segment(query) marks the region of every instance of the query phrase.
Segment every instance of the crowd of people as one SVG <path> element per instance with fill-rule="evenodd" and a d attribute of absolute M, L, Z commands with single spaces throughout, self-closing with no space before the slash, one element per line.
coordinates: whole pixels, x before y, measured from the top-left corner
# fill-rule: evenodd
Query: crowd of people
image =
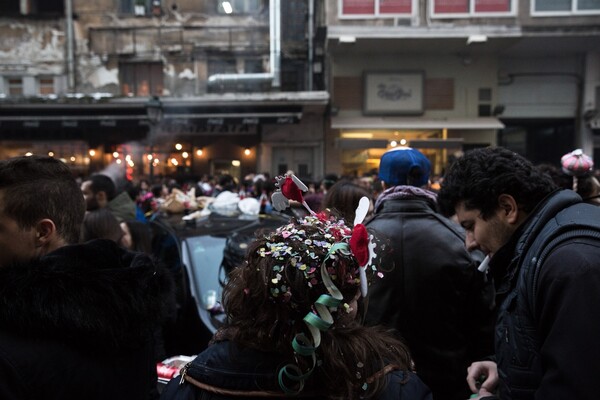
<path fill-rule="evenodd" d="M 591 158 L 578 149 L 565 155 L 557 165 L 536 165 L 510 150 L 492 147 L 471 150 L 452 163 L 439 181 L 432 182 L 431 162 L 417 149 L 399 148 L 384 152 L 377 172 L 357 179 L 328 175 L 318 182 L 302 181 L 291 172 L 276 179 L 265 173 L 247 175 L 240 183 L 229 175 L 178 182 L 174 180 L 121 182 L 98 172 L 78 182 L 64 163 L 49 157 L 17 157 L 0 163 L 0 398 L 164 399 L 171 400 L 251 398 L 378 399 L 595 399 L 594 373 L 600 369 L 600 356 L 591 342 L 600 334 L 594 311 L 600 299 L 600 187 Z M 296 209 L 285 224 L 271 232 L 257 232 L 241 264 L 230 271 L 221 300 L 227 319 L 207 346 L 190 349 L 198 354 L 160 394 L 156 384 L 156 362 L 181 350 L 181 338 L 168 330 L 182 313 L 180 267 L 159 252 L 150 222 L 164 214 L 175 192 L 210 202 L 226 194 L 257 199 L 257 213 L 289 213 L 288 206 Z"/>

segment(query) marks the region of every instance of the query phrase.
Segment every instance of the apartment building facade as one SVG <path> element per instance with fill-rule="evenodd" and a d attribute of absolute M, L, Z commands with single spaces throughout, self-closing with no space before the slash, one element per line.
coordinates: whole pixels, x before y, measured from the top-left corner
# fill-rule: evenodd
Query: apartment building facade
<path fill-rule="evenodd" d="M 307 179 L 318 179 L 324 171 L 324 115 L 329 99 L 324 87 L 323 73 L 311 70 L 314 31 L 311 3 L 305 0 L 96 0 L 7 0 L 0 4 L 0 118 L 0 157 L 26 153 L 54 153 L 85 173 L 92 172 L 113 162 L 127 163 L 138 175 L 183 173 L 196 175 L 228 172 L 240 178 L 255 171 L 277 174 L 291 169 Z"/>
<path fill-rule="evenodd" d="M 0 158 L 23 153 L 53 153 L 86 174 L 118 160 L 139 174 L 187 172 L 195 174 L 229 172 L 239 177 L 254 171 L 276 174 L 292 169 L 306 179 L 318 179 L 326 173 L 362 174 L 377 168 L 380 155 L 392 146 L 407 145 L 420 148 L 430 157 L 439 175 L 452 158 L 471 148 L 489 145 L 505 145 L 537 162 L 556 162 L 561 155 L 579 146 L 599 160 L 600 0 L 98 0 L 94 3 L 81 0 L 5 0 L 0 9 Z"/>
<path fill-rule="evenodd" d="M 344 173 L 365 173 L 378 167 L 378 159 L 385 150 L 397 145 L 408 145 L 422 149 L 432 161 L 437 174 L 441 174 L 448 162 L 463 151 L 479 146 L 503 145 L 525 155 L 536 163 L 547 162 L 558 163 L 561 155 L 578 147 L 600 159 L 599 113 L 600 91 L 600 0 L 326 0 L 321 17 L 327 27 L 326 49 L 329 56 L 326 65 L 332 112 L 326 135 L 326 168 Z"/>

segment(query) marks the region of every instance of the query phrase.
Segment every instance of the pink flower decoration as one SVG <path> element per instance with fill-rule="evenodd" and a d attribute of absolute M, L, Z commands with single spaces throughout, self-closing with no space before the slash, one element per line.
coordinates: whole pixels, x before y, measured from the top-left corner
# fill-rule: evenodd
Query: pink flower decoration
<path fill-rule="evenodd" d="M 354 228 L 352 235 L 349 242 L 352 253 L 355 257 L 361 267 L 365 266 L 369 260 L 369 251 L 368 247 L 369 241 L 368 232 L 363 224 L 356 224 Z"/>
<path fill-rule="evenodd" d="M 302 194 L 302 192 L 298 187 L 291 177 L 287 176 L 284 182 L 281 187 L 281 190 L 284 196 L 288 199 L 297 201 L 301 203 L 304 201 Z"/>

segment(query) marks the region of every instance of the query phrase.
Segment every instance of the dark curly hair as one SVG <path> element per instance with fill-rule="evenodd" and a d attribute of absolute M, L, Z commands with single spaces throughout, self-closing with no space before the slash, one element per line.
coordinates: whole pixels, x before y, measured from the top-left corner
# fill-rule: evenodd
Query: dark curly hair
<path fill-rule="evenodd" d="M 327 268 L 335 285 L 343 296 L 342 304 L 336 311 L 332 311 L 334 323 L 328 330 L 321 332 L 321 342 L 316 351 L 319 362 L 307 380 L 305 391 L 316 393 L 324 398 L 342 398 L 347 399 L 374 398 L 385 388 L 386 378 L 382 371 L 385 367 L 407 371 L 411 369 L 411 359 L 407 347 L 391 333 L 380 327 L 364 327 L 357 318 L 347 313 L 344 304 L 351 304 L 360 292 L 360 283 L 357 279 L 359 265 L 351 254 L 336 253 L 335 258 L 328 256 L 328 249 L 319 245 L 306 245 L 310 241 L 333 241 L 322 228 L 321 223 L 301 223 L 288 225 L 284 230 L 300 229 L 305 240 L 296 240 L 288 236 L 281 229 L 268 237 L 259 238 L 249 246 L 247 260 L 245 264 L 233 270 L 224 289 L 223 304 L 228 317 L 228 323 L 216 336 L 218 340 L 227 339 L 241 346 L 280 354 L 287 361 L 295 364 L 304 372 L 312 367 L 312 360 L 295 354 L 291 343 L 299 333 L 311 336 L 303 318 L 314 309 L 315 301 L 328 291 L 321 279 L 307 279 L 303 267 Z M 271 244 L 282 245 L 289 249 L 285 257 L 265 254 Z M 286 289 L 279 292 L 275 289 L 285 283 Z M 362 304 L 363 298 L 359 296 L 357 301 Z"/>
<path fill-rule="evenodd" d="M 489 218 L 498 207 L 498 197 L 502 194 L 509 194 L 515 199 L 520 209 L 527 213 L 531 212 L 539 202 L 558 188 L 549 176 L 541 171 L 521 155 L 500 147 L 489 147 L 469 151 L 452 165 L 445 176 L 438 197 L 438 203 L 442 212 L 447 215 L 453 215 L 457 205 L 463 201 L 466 209 L 477 209 L 481 211 L 483 220 Z"/>

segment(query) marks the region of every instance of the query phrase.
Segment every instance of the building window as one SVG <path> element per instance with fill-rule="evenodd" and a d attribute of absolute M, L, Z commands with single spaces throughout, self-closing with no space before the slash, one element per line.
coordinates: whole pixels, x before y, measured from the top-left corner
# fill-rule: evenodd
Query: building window
<path fill-rule="evenodd" d="M 26 1 L 12 0 L 0 0 L 0 15 L 4 16 L 13 15 L 64 15 L 64 7 L 63 0 L 30 0 Z"/>
<path fill-rule="evenodd" d="M 9 78 L 7 79 L 8 89 L 8 94 L 11 96 L 22 96 L 23 94 L 23 79 L 21 78 Z"/>
<path fill-rule="evenodd" d="M 571 15 L 576 14 L 600 14 L 600 0 L 532 0 L 532 15 L 551 16 Z"/>
<path fill-rule="evenodd" d="M 508 16 L 514 16 L 516 13 L 516 7 L 515 0 L 430 0 L 432 13 L 432 17 L 447 18 L 468 17 L 466 18 L 476 17 L 499 16 L 497 17 Z"/>
<path fill-rule="evenodd" d="M 256 13 L 261 10 L 263 1 L 261 0 L 217 0 L 217 12 L 220 14 L 247 14 Z"/>
<path fill-rule="evenodd" d="M 417 8 L 415 0 L 338 0 L 339 18 L 346 18 L 393 17 L 402 16 L 409 17 L 413 15 Z"/>
<path fill-rule="evenodd" d="M 163 94 L 163 70 L 162 63 L 158 62 L 128 62 L 119 64 L 119 70 L 121 87 L 121 91 L 124 96 L 144 96 L 157 95 L 159 96 Z"/>
<path fill-rule="evenodd" d="M 161 4 L 161 0 L 120 0 L 119 10 L 121 14 L 126 14 L 138 16 L 160 16 L 162 13 Z"/>
<path fill-rule="evenodd" d="M 46 15 L 50 14 L 53 15 L 60 14 L 64 14 L 64 4 L 63 0 L 40 0 L 36 1 L 31 1 L 26 3 L 33 4 L 34 8 L 32 14 L 42 14 Z"/>
<path fill-rule="evenodd" d="M 54 78 L 52 77 L 40 77 L 39 79 L 38 77 L 38 82 L 39 94 L 42 95 L 48 95 L 53 94 L 55 93 L 54 86 Z"/>
<path fill-rule="evenodd" d="M 208 62 L 208 68 L 207 66 L 209 76 L 217 74 L 233 74 L 237 73 L 237 64 L 235 58 L 220 58 L 218 59 L 210 59 Z"/>

